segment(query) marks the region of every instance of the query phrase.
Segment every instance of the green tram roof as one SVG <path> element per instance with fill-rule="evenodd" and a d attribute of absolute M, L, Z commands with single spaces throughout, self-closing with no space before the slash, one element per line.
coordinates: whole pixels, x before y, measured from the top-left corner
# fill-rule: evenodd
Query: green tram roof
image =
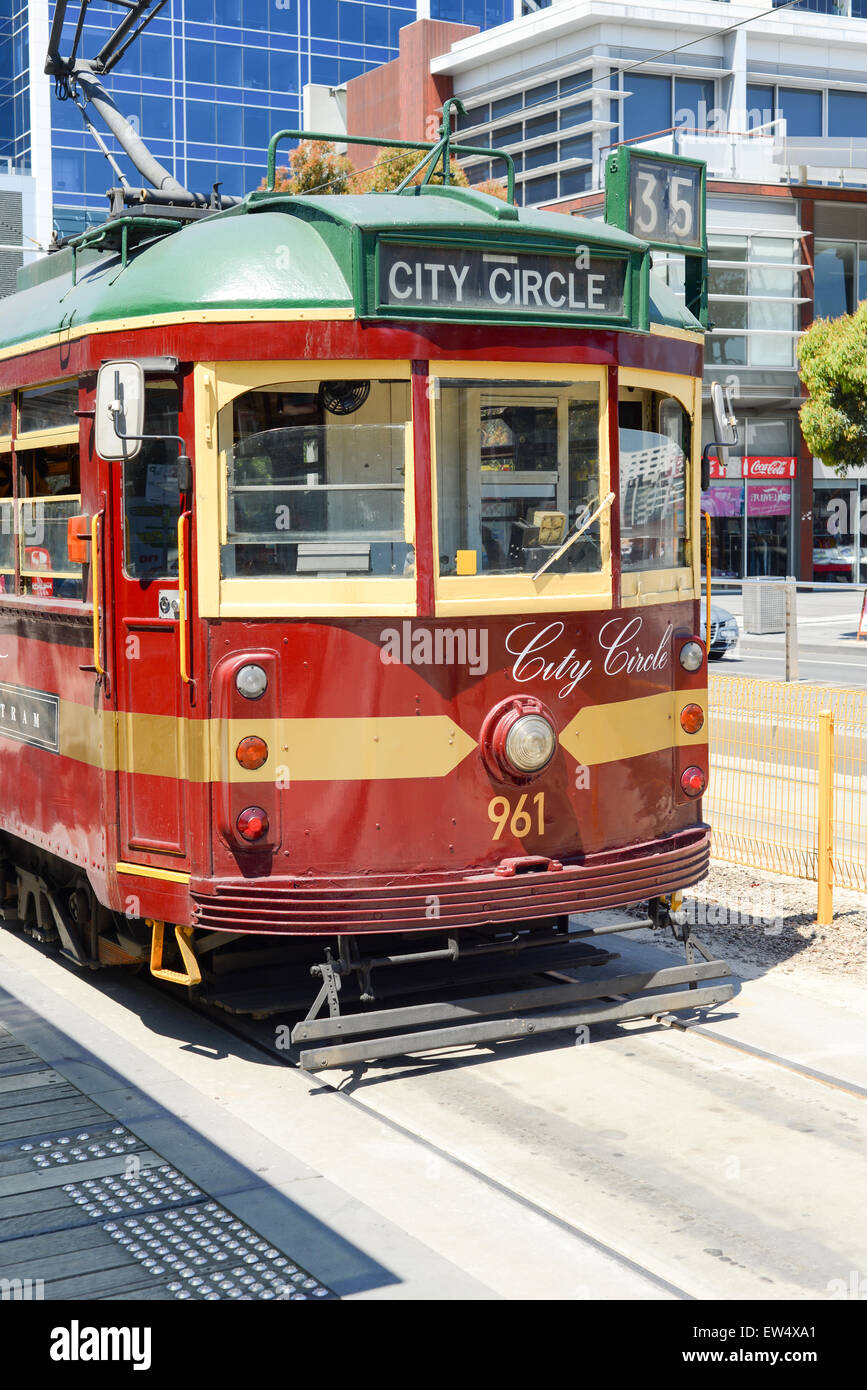
<path fill-rule="evenodd" d="M 421 193 L 312 196 L 262 192 L 250 194 L 239 206 L 184 224 L 173 222 L 171 208 L 161 209 L 158 219 L 132 214 L 89 230 L 74 251 L 68 246 L 18 271 L 18 292 L 0 302 L 0 351 L 69 329 L 158 315 L 229 311 L 286 310 L 337 308 L 358 311 L 359 245 L 381 235 L 406 243 L 421 240 L 459 248 L 474 245 L 488 252 L 507 254 L 511 249 L 570 252 L 585 244 L 596 254 L 646 252 L 646 244 L 605 222 L 516 207 L 472 189 L 428 186 Z M 702 333 L 700 324 L 659 277 L 650 272 L 649 322 Z M 122 261 L 120 239 L 125 224 L 128 238 L 127 263 Z M 598 318 L 599 328 L 628 325 L 611 325 Z M 103 245 L 91 244 L 102 233 Z"/>

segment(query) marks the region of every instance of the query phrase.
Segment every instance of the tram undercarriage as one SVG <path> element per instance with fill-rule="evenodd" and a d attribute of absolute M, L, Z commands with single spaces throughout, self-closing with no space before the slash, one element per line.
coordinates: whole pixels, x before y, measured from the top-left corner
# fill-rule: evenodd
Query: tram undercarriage
<path fill-rule="evenodd" d="M 195 1002 L 258 1019 L 284 1015 L 297 1018 L 288 1037 L 303 1069 L 313 1072 L 452 1047 L 481 1045 L 571 1029 L 584 1042 L 588 1026 L 691 1011 L 726 1002 L 735 993 L 729 965 L 715 957 L 693 933 L 676 906 L 677 895 L 650 899 L 644 916 L 620 910 L 485 927 L 411 934 L 338 935 L 322 949 L 319 940 L 206 931 L 120 916 L 97 903 L 84 876 L 30 847 L 27 866 L 4 862 L 2 912 L 5 926 L 53 947 L 80 969 L 148 966 L 155 977 L 186 988 Z M 685 964 L 594 978 L 598 969 L 620 957 L 604 945 L 607 938 L 649 927 L 669 927 L 684 949 Z"/>

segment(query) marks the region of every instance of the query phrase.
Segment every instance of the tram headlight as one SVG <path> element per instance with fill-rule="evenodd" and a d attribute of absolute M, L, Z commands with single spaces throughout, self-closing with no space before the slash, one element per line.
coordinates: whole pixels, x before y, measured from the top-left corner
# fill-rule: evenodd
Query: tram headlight
<path fill-rule="evenodd" d="M 703 648 L 699 642 L 693 640 L 685 643 L 681 648 L 679 654 L 679 661 L 683 668 L 690 672 L 695 672 L 701 667 L 704 657 Z"/>
<path fill-rule="evenodd" d="M 702 769 L 696 766 L 690 766 L 685 769 L 681 776 L 681 785 L 684 792 L 691 797 L 700 797 L 706 788 L 706 776 Z"/>
<path fill-rule="evenodd" d="M 252 842 L 260 839 L 267 834 L 269 827 L 269 819 L 265 810 L 257 806 L 251 806 L 244 809 L 237 818 L 236 824 L 238 832 L 244 839 Z"/>
<path fill-rule="evenodd" d="M 237 672 L 235 678 L 236 688 L 241 695 L 250 700 L 258 700 L 265 694 L 268 682 L 266 672 L 259 664 L 248 664 L 241 667 Z"/>
<path fill-rule="evenodd" d="M 504 752 L 509 763 L 519 774 L 530 774 L 539 772 L 550 762 L 556 749 L 557 741 L 555 731 L 549 721 L 540 714 L 527 714 L 519 717 L 510 727 L 505 739 Z"/>

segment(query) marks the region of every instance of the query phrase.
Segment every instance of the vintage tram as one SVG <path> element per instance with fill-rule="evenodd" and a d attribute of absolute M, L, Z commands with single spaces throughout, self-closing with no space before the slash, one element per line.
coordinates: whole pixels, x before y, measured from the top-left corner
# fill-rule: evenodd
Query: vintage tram
<path fill-rule="evenodd" d="M 149 964 L 156 973 L 231 1007 L 266 1013 L 287 960 L 315 950 L 318 1011 L 298 1039 L 339 1039 L 304 1056 L 312 1067 L 348 1057 L 386 1055 L 402 1043 L 353 1043 L 359 1013 L 401 1038 L 405 1051 L 441 1033 L 419 1031 L 424 1023 L 454 1021 L 453 1005 L 346 1011 L 347 1000 L 371 1004 L 375 965 L 473 961 L 471 979 L 525 951 L 525 973 L 604 930 L 568 931 L 568 915 L 645 902 L 660 921 L 667 898 L 707 872 L 710 830 L 700 816 L 707 775 L 706 658 L 699 630 L 702 323 L 651 269 L 650 243 L 620 225 L 521 208 L 448 181 L 449 111 L 442 141 L 419 154 L 429 172 L 441 154 L 445 178 L 396 194 L 289 196 L 270 187 L 214 212 L 151 204 L 120 212 L 20 274 L 18 293 L 0 303 L 0 811 L 8 922 L 55 941 L 80 966 Z M 687 964 L 658 975 L 605 983 L 604 998 L 584 980 L 526 998 L 540 1027 L 719 1001 L 731 994 L 725 966 L 687 951 Z M 515 1036 L 521 993 L 466 1002 L 456 1040 Z M 638 185 L 646 209 L 675 224 L 697 183 L 675 161 L 653 160 L 659 197 Z"/>

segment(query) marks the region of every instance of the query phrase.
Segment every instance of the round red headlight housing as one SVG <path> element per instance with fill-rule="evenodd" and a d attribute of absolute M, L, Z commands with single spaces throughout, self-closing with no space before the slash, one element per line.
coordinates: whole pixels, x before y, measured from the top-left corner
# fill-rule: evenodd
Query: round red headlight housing
<path fill-rule="evenodd" d="M 244 839 L 253 842 L 259 840 L 268 833 L 269 825 L 269 818 L 263 807 L 251 806 L 244 809 L 239 815 L 236 822 L 238 832 Z"/>
<path fill-rule="evenodd" d="M 516 696 L 501 702 L 490 711 L 483 723 L 480 740 L 482 757 L 490 773 L 498 780 L 523 784 L 542 773 L 552 761 L 557 750 L 557 733 L 553 718 L 545 706 L 533 696 Z"/>
<path fill-rule="evenodd" d="M 706 776 L 702 769 L 694 765 L 686 768 L 681 776 L 681 785 L 684 792 L 691 797 L 700 797 L 706 788 Z"/>

